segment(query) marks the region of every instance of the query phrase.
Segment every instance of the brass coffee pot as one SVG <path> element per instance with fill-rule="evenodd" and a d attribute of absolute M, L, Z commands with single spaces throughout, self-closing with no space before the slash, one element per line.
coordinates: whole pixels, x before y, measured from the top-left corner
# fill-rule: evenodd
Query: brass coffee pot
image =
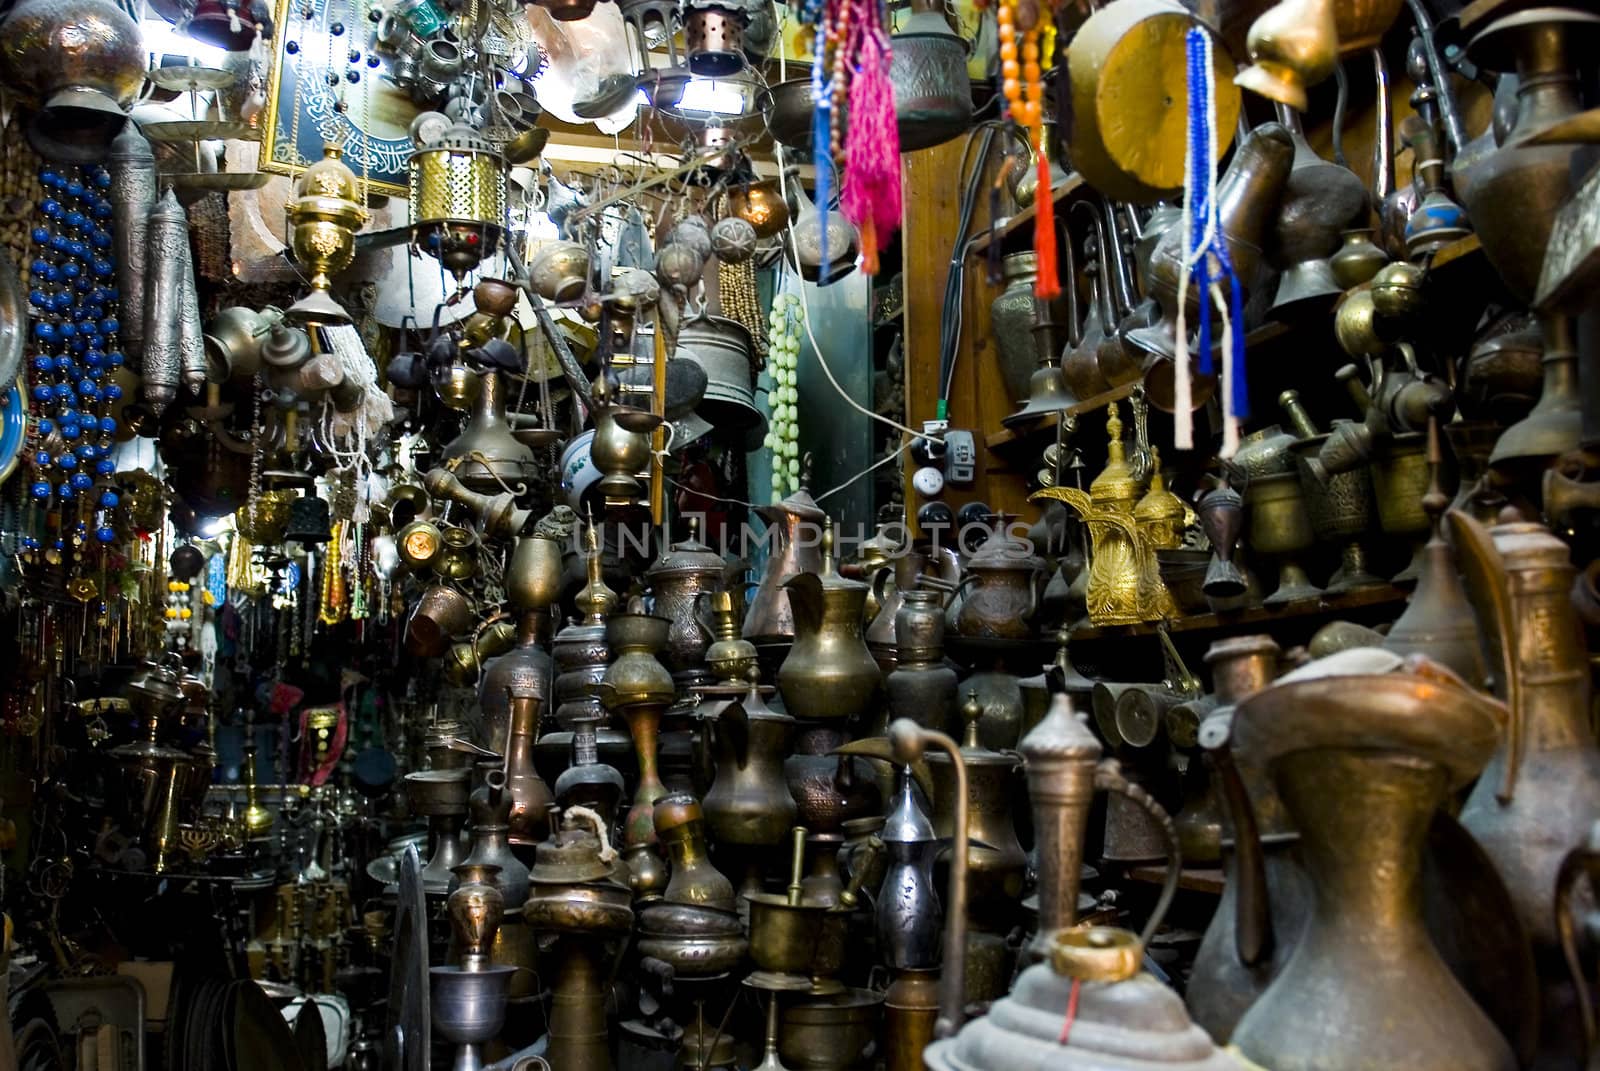
<path fill-rule="evenodd" d="M 682 685 L 689 687 L 706 682 L 705 654 L 712 638 L 709 627 L 702 619 L 701 596 L 721 590 L 726 564 L 722 557 L 697 539 L 696 523 L 692 520 L 688 538 L 663 550 L 662 554 L 645 572 L 645 579 L 653 594 L 653 611 L 671 621 L 667 643 L 662 653 L 662 661 Z"/>
<path fill-rule="evenodd" d="M 1029 640 L 1035 635 L 1033 620 L 1044 583 L 1048 579 L 1043 560 L 1033 554 L 1030 543 L 1010 536 L 1006 530 L 1008 518 L 1003 515 L 997 519 L 996 529 L 967 562 L 960 587 L 961 599 L 954 621 L 956 633 L 965 638 L 1004 640 Z"/>
<path fill-rule="evenodd" d="M 1370 1067 L 1510 1071 L 1518 1064 L 1503 1036 L 1451 974 L 1424 926 L 1421 898 L 1422 847 L 1435 812 L 1448 796 L 1479 773 L 1495 745 L 1505 713 L 1502 705 L 1465 685 L 1437 663 L 1367 648 L 1352 648 L 1294 671 L 1239 703 L 1232 726 L 1237 746 L 1265 760 L 1302 835 L 1302 848 L 1314 895 L 1312 917 L 1295 955 L 1239 1022 L 1231 1040 L 1249 1060 L 1283 1071 L 1330 1067 Z M 1413 1008 L 1417 1014 L 1396 1016 L 1396 1007 Z M 1364 805 L 1349 805 L 1354 790 Z"/>
<path fill-rule="evenodd" d="M 1004 928 L 1022 894 L 1027 858 L 1017 838 L 1011 808 L 1020 757 L 1014 752 L 997 752 L 981 746 L 977 726 L 984 712 L 975 692 L 969 692 L 960 712 L 964 723 L 961 748 L 968 784 L 969 835 L 968 864 L 968 893 L 973 919 Z M 955 832 L 956 808 L 954 774 L 951 759 L 937 750 L 927 760 L 933 784 L 933 830 L 939 838 L 952 838 Z"/>
<path fill-rule="evenodd" d="M 1448 513 L 1459 561 L 1483 631 L 1489 636 L 1494 675 L 1511 711 L 1503 739 L 1461 812 L 1461 820 L 1494 862 L 1511 893 L 1519 917 L 1539 952 L 1553 954 L 1558 942 L 1550 899 L 1563 854 L 1582 839 L 1600 808 L 1600 756 L 1589 726 L 1590 687 L 1587 652 L 1571 598 L 1575 574 L 1567 546 L 1542 525 L 1520 520 L 1508 509 L 1501 522 L 1490 529 L 1459 510 Z"/>
<path fill-rule="evenodd" d="M 756 593 L 748 605 L 741 634 L 760 648 L 785 647 L 794 641 L 795 620 L 786 586 L 789 580 L 799 575 L 820 573 L 824 567 L 820 545 L 821 529 L 826 516 L 803 487 L 774 507 L 758 507 L 755 512 L 772 528 L 775 542 Z"/>
<path fill-rule="evenodd" d="M 794 643 L 778 671 L 777 681 L 787 712 L 804 720 L 840 719 L 865 712 L 881 681 L 881 673 L 865 641 L 862 621 L 868 585 L 839 576 L 834 568 L 832 523 L 828 523 L 822 533 L 822 559 L 819 573 L 801 573 L 785 583 L 794 629 Z"/>
<path fill-rule="evenodd" d="M 897 767 L 895 796 L 879 837 L 884 844 L 888 867 L 877 896 L 876 923 L 880 954 L 886 964 L 893 970 L 936 968 L 939 964 L 943 913 L 932 870 L 940 847 L 937 834 L 921 803 L 908 766 Z"/>
<path fill-rule="evenodd" d="M 1031 500 L 1050 499 L 1061 500 L 1077 512 L 1087 524 L 1091 543 L 1087 600 L 1090 620 L 1096 625 L 1121 625 L 1161 619 L 1175 612 L 1159 571 L 1154 547 L 1136 522 L 1133 511 L 1142 489 L 1125 458 L 1118 407 L 1114 401 L 1107 409 L 1108 461 L 1087 492 L 1071 487 L 1049 487 L 1036 492 Z"/>
<path fill-rule="evenodd" d="M 715 778 L 703 801 L 706 821 L 718 845 L 771 846 L 780 843 L 797 818 L 797 806 L 784 777 L 783 763 L 797 726 L 793 717 L 770 709 L 753 680 L 744 683 L 713 686 L 700 691 L 706 701 L 699 707 L 703 736 L 714 756 Z"/>

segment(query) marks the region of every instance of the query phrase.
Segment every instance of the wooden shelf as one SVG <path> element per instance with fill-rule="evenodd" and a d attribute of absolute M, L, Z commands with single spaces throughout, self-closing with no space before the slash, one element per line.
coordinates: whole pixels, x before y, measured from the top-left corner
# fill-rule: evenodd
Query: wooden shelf
<path fill-rule="evenodd" d="M 1330 596 L 1326 595 L 1295 601 L 1279 607 L 1260 606 L 1237 610 L 1186 615 L 1165 623 L 1166 630 L 1173 634 L 1227 629 L 1308 617 L 1329 616 L 1365 608 L 1404 602 L 1407 593 L 1391 585 L 1383 585 Z M 1138 624 L 1121 626 L 1085 626 L 1071 630 L 1071 641 L 1109 640 L 1135 636 L 1155 635 L 1164 625 L 1160 622 L 1143 622 Z"/>
<path fill-rule="evenodd" d="M 1220 868 L 1183 867 L 1179 873 L 1178 885 L 1180 889 L 1186 889 L 1212 895 L 1221 895 L 1225 884 L 1225 872 Z M 1128 879 L 1155 884 L 1162 884 L 1166 879 L 1167 866 L 1162 864 L 1132 866 L 1125 872 Z"/>
<path fill-rule="evenodd" d="M 1024 225 L 1030 225 L 1036 215 L 1038 205 L 1034 204 L 1005 219 L 997 230 L 993 229 L 970 244 L 966 257 L 971 258 L 985 256 L 991 244 L 998 239 L 1002 242 Z M 1076 172 L 1072 172 L 1063 180 L 1053 185 L 1051 191 L 1052 203 L 1059 203 L 1084 186 L 1084 181 Z"/>

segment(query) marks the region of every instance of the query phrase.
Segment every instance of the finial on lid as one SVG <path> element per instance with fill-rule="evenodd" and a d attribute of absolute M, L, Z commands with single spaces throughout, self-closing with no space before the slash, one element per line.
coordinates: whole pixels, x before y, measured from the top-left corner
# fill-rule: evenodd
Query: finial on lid
<path fill-rule="evenodd" d="M 975 749 L 980 747 L 979 734 L 979 722 L 984 713 L 984 708 L 975 689 L 968 689 L 967 697 L 960 710 L 961 715 L 964 720 L 964 727 L 962 747 Z"/>

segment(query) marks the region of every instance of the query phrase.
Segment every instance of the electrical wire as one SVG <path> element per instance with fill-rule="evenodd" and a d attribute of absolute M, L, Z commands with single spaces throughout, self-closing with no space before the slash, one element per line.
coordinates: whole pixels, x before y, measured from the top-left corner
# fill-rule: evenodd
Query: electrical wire
<path fill-rule="evenodd" d="M 803 277 L 800 272 L 794 229 L 795 224 L 792 217 L 787 224 L 789 232 L 789 252 L 783 263 L 786 271 L 790 265 L 788 257 L 792 257 L 794 274 L 802 281 L 796 288 L 801 306 L 801 322 L 816 357 L 829 382 L 846 404 L 865 416 L 913 437 L 934 442 L 936 438 L 870 410 L 859 403 L 839 384 L 811 328 L 809 309 Z M 779 164 L 780 196 L 787 202 L 787 178 L 782 145 L 775 146 Z M 828 207 L 823 205 L 818 207 L 822 215 L 822 225 L 826 226 Z M 779 290 L 783 283 L 780 275 Z M 827 166 L 823 162 L 817 166 Z"/>

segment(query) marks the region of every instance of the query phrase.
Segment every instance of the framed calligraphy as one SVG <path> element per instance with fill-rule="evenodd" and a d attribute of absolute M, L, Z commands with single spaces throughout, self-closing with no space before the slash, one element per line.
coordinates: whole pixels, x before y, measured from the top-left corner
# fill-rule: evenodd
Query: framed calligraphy
<path fill-rule="evenodd" d="M 267 91 L 267 107 L 261 170 L 293 176 L 321 157 L 324 142 L 342 145 L 344 161 L 374 194 L 406 195 L 407 169 L 413 147 L 408 128 L 420 110 L 394 83 L 389 73 L 389 58 L 371 49 L 367 11 L 376 0 L 350 0 L 342 15 L 321 17 L 329 0 L 313 0 L 304 8 L 287 0 L 275 0 L 276 38 Z M 329 18 L 346 27 L 338 36 L 329 34 Z"/>

